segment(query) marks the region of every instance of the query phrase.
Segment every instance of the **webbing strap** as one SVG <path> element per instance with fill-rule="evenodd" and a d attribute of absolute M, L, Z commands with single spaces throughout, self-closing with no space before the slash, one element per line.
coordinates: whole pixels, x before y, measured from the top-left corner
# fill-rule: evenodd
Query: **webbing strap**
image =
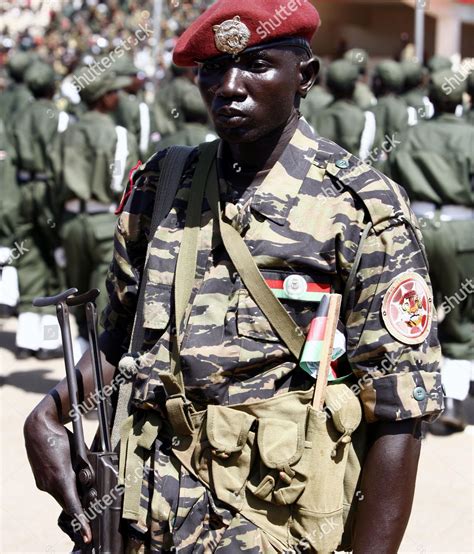
<path fill-rule="evenodd" d="M 144 308 L 147 271 L 152 240 L 160 223 L 166 216 L 170 210 L 177 191 L 183 170 L 192 148 L 188 147 L 173 147 L 169 149 L 163 164 L 156 193 L 150 230 L 150 240 L 140 288 L 129 351 L 134 352 L 141 348 L 144 337 Z M 122 425 L 129 415 L 129 405 L 132 393 L 133 381 L 129 379 L 120 386 L 111 437 L 111 446 L 114 451 L 119 444 Z"/>
<path fill-rule="evenodd" d="M 303 331 L 295 322 L 268 286 L 258 268 L 249 250 L 239 232 L 229 223 L 223 219 L 220 205 L 216 163 L 214 163 L 209 178 L 207 192 L 212 211 L 218 220 L 221 237 L 225 248 L 243 282 L 256 303 L 295 358 L 299 360 L 301 352 L 305 342 L 305 336 Z"/>

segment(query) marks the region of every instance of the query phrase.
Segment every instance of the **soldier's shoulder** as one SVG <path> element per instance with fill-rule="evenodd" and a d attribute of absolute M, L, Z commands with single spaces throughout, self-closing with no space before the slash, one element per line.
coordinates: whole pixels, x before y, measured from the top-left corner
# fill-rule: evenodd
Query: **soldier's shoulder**
<path fill-rule="evenodd" d="M 374 226 L 389 222 L 402 216 L 411 218 L 407 195 L 402 187 L 374 168 L 368 163 L 363 161 L 328 139 L 320 137 L 316 139 L 318 144 L 318 153 L 315 161 L 325 172 L 327 176 L 331 181 L 335 189 L 341 196 L 349 194 L 355 198 L 355 203 L 364 208 Z"/>

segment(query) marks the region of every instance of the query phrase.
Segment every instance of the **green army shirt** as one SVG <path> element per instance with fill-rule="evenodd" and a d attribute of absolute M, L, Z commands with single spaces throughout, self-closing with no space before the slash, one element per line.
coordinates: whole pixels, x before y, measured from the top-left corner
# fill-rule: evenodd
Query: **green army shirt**
<path fill-rule="evenodd" d="M 225 215 L 241 234 L 266 280 L 274 282 L 298 274 L 312 287 L 329 287 L 342 294 L 364 229 L 369 219 L 374 225 L 363 247 L 361 262 L 339 325 L 347 341 L 347 357 L 337 371 L 352 371 L 361 385 L 360 395 L 367 421 L 403 419 L 426 416 L 440 412 L 443 397 L 438 369 L 439 353 L 435 322 L 430 321 L 423 336 L 414 341 L 389 331 L 384 297 L 412 274 L 429 291 L 429 280 L 419 229 L 401 188 L 330 141 L 315 136 L 304 118 L 279 160 L 260 184 L 252 185 L 237 199 L 219 171 Z M 181 330 L 181 363 L 187 397 L 198 405 L 248 402 L 311 386 L 311 379 L 300 369 L 243 284 L 220 241 L 207 200 L 203 203 L 196 276 L 193 289 Z M 134 174 L 133 189 L 117 222 L 114 257 L 108 277 L 109 304 L 104 313 L 101 346 L 114 364 L 128 348 L 140 284 L 146 285 L 144 313 L 145 336 L 134 393 L 135 407 L 159 409 L 163 398 L 158 371 L 169 368 L 173 333 L 173 287 L 177 255 L 182 238 L 190 185 L 199 155 L 196 148 L 189 158 L 172 209 L 153 237 L 148 236 L 159 174 L 166 152 L 160 152 Z M 305 333 L 314 315 L 317 302 L 281 301 Z M 148 274 L 142 275 L 148 241 L 152 241 Z M 221 143 L 218 166 L 224 149 Z"/>
<path fill-rule="evenodd" d="M 428 121 L 420 122 L 417 126 L 410 128 L 407 139 L 401 144 L 396 154 L 393 164 L 394 176 L 406 185 L 411 201 L 431 202 L 441 206 L 447 204 L 455 205 L 474 206 L 474 192 L 472 188 L 472 180 L 474 173 L 474 128 L 461 118 L 451 114 L 441 114 Z"/>

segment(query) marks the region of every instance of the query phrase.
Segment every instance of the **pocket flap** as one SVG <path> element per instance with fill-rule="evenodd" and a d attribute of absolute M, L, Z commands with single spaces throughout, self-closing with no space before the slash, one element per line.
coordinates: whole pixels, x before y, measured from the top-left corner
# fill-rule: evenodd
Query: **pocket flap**
<path fill-rule="evenodd" d="M 224 453 L 229 454 L 242 451 L 243 447 L 245 446 L 250 429 L 255 420 L 254 417 L 244 412 L 239 411 L 223 406 L 209 405 L 207 411 L 207 426 L 206 428 L 209 441 L 213 447 L 220 453 Z"/>
<path fill-rule="evenodd" d="M 360 400 L 346 383 L 340 383 L 338 384 L 332 384 L 327 387 L 326 392 L 325 402 L 331 413 L 335 425 L 338 431 L 344 434 L 352 434 L 362 421 L 362 410 Z"/>
<path fill-rule="evenodd" d="M 304 448 L 304 432 L 303 425 L 292 421 L 270 418 L 260 418 L 257 439 L 261 459 L 267 468 L 273 468 L 282 469 L 295 463 L 301 458 Z"/>

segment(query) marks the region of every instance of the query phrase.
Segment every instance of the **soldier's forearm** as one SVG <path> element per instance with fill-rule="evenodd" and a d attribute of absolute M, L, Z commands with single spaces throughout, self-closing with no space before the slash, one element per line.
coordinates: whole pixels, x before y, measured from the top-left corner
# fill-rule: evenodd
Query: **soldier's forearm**
<path fill-rule="evenodd" d="M 36 409 L 42 411 L 46 415 L 57 419 L 62 424 L 68 423 L 71 419 L 70 413 L 71 407 L 66 378 L 63 378 L 49 393 L 40 403 Z M 78 374 L 79 401 L 81 404 L 81 413 L 86 413 L 95 405 L 98 397 L 95 386 L 90 353 L 88 349 L 84 354 L 76 366 Z M 106 360 L 105 355 L 101 353 L 104 381 L 104 385 L 110 384 L 114 375 L 115 367 Z"/>
<path fill-rule="evenodd" d="M 371 424 L 372 442 L 362 473 L 360 502 L 358 506 L 354 542 L 354 554 L 376 553 L 381 554 L 397 554 L 411 513 L 421 445 L 421 441 L 418 437 L 419 421 L 408 420 L 400 422 Z"/>

